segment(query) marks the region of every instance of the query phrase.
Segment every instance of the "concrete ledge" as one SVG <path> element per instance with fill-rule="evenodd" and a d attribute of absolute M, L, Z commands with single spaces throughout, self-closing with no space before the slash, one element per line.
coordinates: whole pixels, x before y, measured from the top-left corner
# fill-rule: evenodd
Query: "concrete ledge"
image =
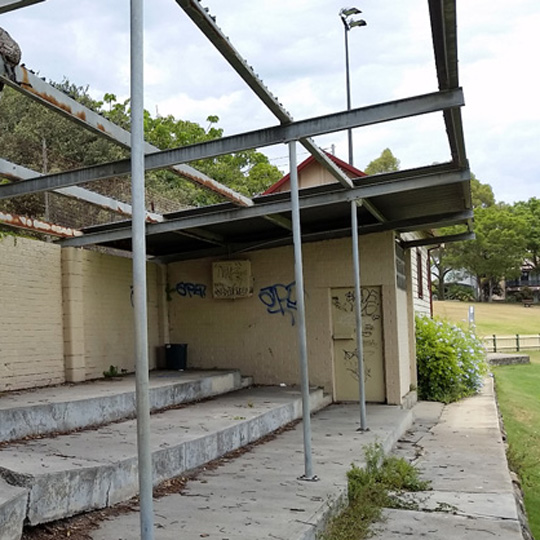
<path fill-rule="evenodd" d="M 108 506 L 134 496 L 138 491 L 137 471 L 136 422 L 131 420 L 95 430 L 14 445 L 0 451 L 0 476 L 9 479 L 10 483 L 25 487 L 29 494 L 27 519 L 31 526 L 67 517 L 79 513 Z M 289 389 L 263 387 L 239 392 L 177 410 L 170 410 L 153 416 L 152 422 L 153 462 L 155 484 L 188 471 L 258 439 L 301 416 L 301 397 L 299 392 Z M 315 411 L 329 403 L 321 390 L 312 390 L 311 395 L 311 408 Z"/>
<path fill-rule="evenodd" d="M 487 356 L 488 364 L 495 366 L 504 365 L 525 364 L 530 364 L 530 359 L 529 355 L 518 353 L 489 353 Z"/>
<path fill-rule="evenodd" d="M 43 435 L 101 425 L 135 416 L 136 407 L 134 381 L 134 377 L 126 377 L 116 381 L 98 381 L 86 384 L 61 386 L 56 388 L 37 389 L 30 392 L 17 392 L 0 397 L 0 442 L 10 441 L 30 436 Z M 155 372 L 151 373 L 150 400 L 152 411 L 179 404 L 210 397 L 240 389 L 243 383 L 239 371 L 224 371 L 216 372 L 205 371 L 201 372 Z"/>
<path fill-rule="evenodd" d="M 0 479 L 0 538 L 3 540 L 18 540 L 21 538 L 26 511 L 28 494 L 26 490 L 22 488 L 12 486 Z"/>

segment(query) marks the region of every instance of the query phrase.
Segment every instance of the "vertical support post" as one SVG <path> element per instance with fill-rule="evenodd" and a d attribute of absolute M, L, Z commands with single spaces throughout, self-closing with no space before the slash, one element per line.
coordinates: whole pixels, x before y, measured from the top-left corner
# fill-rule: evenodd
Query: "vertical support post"
<path fill-rule="evenodd" d="M 358 228 L 357 203 L 354 199 L 351 203 L 351 216 L 353 267 L 354 275 L 355 301 L 356 331 L 359 386 L 360 424 L 359 431 L 367 431 L 365 391 L 364 368 L 363 340 L 362 325 L 361 298 L 361 285 L 360 266 Z"/>
<path fill-rule="evenodd" d="M 145 219 L 145 175 L 144 152 L 144 125 L 143 120 L 144 108 L 143 45 L 143 0 L 131 0 L 131 155 L 132 201 L 133 213 L 132 224 L 133 274 L 133 291 L 135 331 L 136 379 L 138 464 L 140 501 L 140 539 L 145 540 L 154 540 L 152 461 L 150 441 L 150 424 L 148 342 Z"/>
<path fill-rule="evenodd" d="M 349 30 L 347 22 L 343 18 L 342 20 L 344 27 L 345 53 L 346 69 L 346 85 L 347 107 L 347 111 L 351 111 L 351 103 L 350 80 L 350 74 L 349 53 L 348 34 Z M 353 152 L 352 129 L 348 127 L 348 162 L 352 167 L 353 163 Z"/>
<path fill-rule="evenodd" d="M 493 334 L 493 352 L 496 353 L 497 351 L 497 341 L 496 336 L 497 335 Z"/>
<path fill-rule="evenodd" d="M 520 350 L 520 341 L 519 334 L 516 334 L 516 346 L 518 353 Z"/>
<path fill-rule="evenodd" d="M 311 440 L 311 425 L 307 345 L 303 273 L 302 246 L 299 201 L 299 192 L 296 147 L 296 141 L 290 141 L 289 146 L 290 178 L 291 188 L 291 198 L 293 233 L 295 278 L 297 302 L 297 325 L 299 353 L 303 415 L 304 466 L 304 474 L 301 479 L 312 481 L 318 478 L 313 474 Z"/>

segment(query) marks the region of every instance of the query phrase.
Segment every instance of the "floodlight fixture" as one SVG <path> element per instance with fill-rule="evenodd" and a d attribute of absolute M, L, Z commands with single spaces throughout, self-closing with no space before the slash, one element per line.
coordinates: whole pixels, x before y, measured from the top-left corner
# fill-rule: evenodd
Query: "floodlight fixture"
<path fill-rule="evenodd" d="M 339 14 L 344 27 L 345 49 L 346 77 L 347 105 L 347 110 L 351 110 L 350 80 L 349 57 L 348 33 L 351 28 L 366 26 L 367 24 L 365 20 L 361 19 L 350 19 L 355 15 L 362 13 L 357 7 L 348 7 L 340 10 Z M 353 166 L 352 130 L 348 129 L 348 152 L 349 164 Z"/>
<path fill-rule="evenodd" d="M 340 16 L 343 18 L 349 17 L 353 15 L 356 15 L 362 13 L 358 8 L 354 7 L 349 7 L 351 8 L 344 8 L 340 10 Z"/>
<path fill-rule="evenodd" d="M 354 20 L 350 22 L 349 23 L 349 28 L 365 26 L 367 25 L 366 21 L 362 19 L 358 19 L 360 20 Z"/>

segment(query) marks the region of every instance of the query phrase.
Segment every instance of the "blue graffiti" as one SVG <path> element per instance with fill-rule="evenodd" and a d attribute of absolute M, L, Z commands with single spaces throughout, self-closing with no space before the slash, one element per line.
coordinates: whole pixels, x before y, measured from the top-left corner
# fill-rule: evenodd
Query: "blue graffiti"
<path fill-rule="evenodd" d="M 207 287 L 205 284 L 186 282 L 179 282 L 173 287 L 167 286 L 166 291 L 168 301 L 172 300 L 171 293 L 176 292 L 179 296 L 183 297 L 187 297 L 191 298 L 197 296 L 201 298 L 206 298 L 206 293 Z"/>
<path fill-rule="evenodd" d="M 295 297 L 295 283 L 294 281 L 287 285 L 276 284 L 260 289 L 258 296 L 261 301 L 267 308 L 267 313 L 274 314 L 280 313 L 282 315 L 289 314 L 291 317 L 291 322 L 294 327 L 295 323 L 295 319 L 294 312 L 297 308 L 297 303 Z"/>

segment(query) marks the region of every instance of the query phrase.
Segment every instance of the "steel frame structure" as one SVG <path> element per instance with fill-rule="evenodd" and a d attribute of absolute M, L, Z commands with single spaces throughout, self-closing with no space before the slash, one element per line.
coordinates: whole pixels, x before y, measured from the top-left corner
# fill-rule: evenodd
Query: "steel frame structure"
<path fill-rule="evenodd" d="M 439 92 L 299 121 L 293 119 L 224 35 L 198 0 L 175 0 L 185 13 L 199 28 L 230 65 L 277 118 L 280 125 L 200 144 L 160 152 L 145 145 L 141 127 L 142 112 L 143 0 L 131 0 L 132 135 L 127 134 L 98 115 L 94 116 L 70 102 L 67 109 L 65 96 L 53 96 L 34 75 L 22 67 L 15 70 L 15 80 L 11 80 L 0 60 L 0 81 L 14 86 L 95 132 L 131 149 L 130 159 L 58 174 L 28 177 L 31 173 L 19 173 L 27 179 L 0 187 L 0 199 L 51 190 L 68 190 L 69 196 L 87 196 L 72 190 L 79 184 L 131 173 L 133 182 L 133 222 L 131 228 L 126 225 L 61 241 L 64 246 L 78 246 L 124 238 L 133 238 L 137 358 L 136 357 L 141 511 L 141 538 L 152 540 L 153 533 L 151 461 L 149 457 L 148 401 L 146 327 L 145 236 L 171 231 L 197 235 L 220 247 L 223 239 L 193 228 L 264 215 L 294 233 L 296 281 L 302 283 L 302 260 L 301 245 L 304 238 L 300 229 L 300 209 L 327 205 L 336 200 L 350 203 L 356 218 L 357 201 L 367 208 L 378 223 L 361 226 L 360 231 L 400 230 L 399 220 L 390 221 L 369 199 L 376 196 L 455 183 L 463 186 L 464 208 L 460 212 L 419 215 L 400 224 L 409 230 L 451 223 L 467 223 L 469 233 L 447 237 L 446 242 L 471 235 L 472 217 L 469 178 L 460 109 L 464 102 L 458 79 L 456 21 L 456 0 L 428 0 L 433 44 Z M 415 171 L 402 171 L 398 176 L 384 175 L 357 184 L 342 173 L 315 144 L 309 137 L 433 112 L 443 111 L 452 161 L 444 169 L 439 166 L 426 167 L 420 175 Z M 257 203 L 232 192 L 184 164 L 193 160 L 283 143 L 290 145 L 291 180 L 296 180 L 296 141 L 300 142 L 343 186 L 343 191 L 299 197 L 297 183 L 292 187 L 292 200 Z M 237 206 L 193 216 L 180 217 L 147 224 L 144 203 L 144 170 L 171 167 L 178 173 L 231 199 Z M 299 324 L 300 361 L 303 393 L 309 386 L 305 340 L 305 324 Z M 309 428 L 304 427 L 305 479 L 313 479 Z M 45 0 L 0 0 L 0 13 L 26 7 Z M 406 248 L 427 244 L 430 239 L 403 243 Z M 309 409 L 304 402 L 304 426 L 309 426 Z M 303 302 L 299 303 L 299 320 L 303 320 Z M 290 211 L 292 221 L 279 214 Z M 302 286 L 296 293 L 303 300 Z M 359 275 L 354 287 L 359 291 Z M 439 243 L 444 239 L 440 238 L 428 243 Z M 335 237 L 340 231 L 328 232 Z M 14 165 L 3 163 L 3 169 Z"/>

